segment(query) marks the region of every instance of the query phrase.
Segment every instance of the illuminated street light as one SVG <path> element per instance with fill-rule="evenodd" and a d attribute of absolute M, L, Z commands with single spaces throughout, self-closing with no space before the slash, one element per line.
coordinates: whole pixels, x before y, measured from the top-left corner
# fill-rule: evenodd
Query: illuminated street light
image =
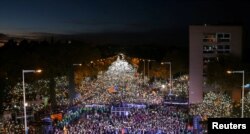
<path fill-rule="evenodd" d="M 73 66 L 82 66 L 82 64 L 73 64 Z"/>
<path fill-rule="evenodd" d="M 75 68 L 78 67 L 82 66 L 83 65 L 79 63 L 75 63 L 70 66 L 69 74 L 69 78 L 68 76 L 69 80 L 69 86 L 70 92 L 69 90 L 70 98 L 70 102 L 72 105 L 75 95 L 76 95 L 75 86 Z M 93 62 L 92 60 L 91 62 Z"/>
<path fill-rule="evenodd" d="M 27 122 L 26 107 L 28 104 L 26 103 L 26 99 L 25 84 L 25 76 L 24 78 L 26 72 L 27 73 L 40 73 L 43 71 L 39 69 L 40 70 L 22 70 L 22 74 L 23 84 L 23 101 L 24 115 L 24 120 L 25 130 L 25 134 L 28 134 Z"/>
<path fill-rule="evenodd" d="M 142 59 L 143 63 L 143 82 L 145 85 L 145 59 Z"/>
<path fill-rule="evenodd" d="M 245 80 L 244 76 L 245 78 L 244 74 L 244 70 L 240 70 L 242 71 L 227 71 L 228 74 L 238 73 L 242 74 L 242 92 L 241 103 L 242 101 L 241 105 L 242 103 L 241 110 L 241 118 L 244 118 L 244 89 L 245 85 L 244 84 Z"/>
<path fill-rule="evenodd" d="M 169 67 L 170 72 L 169 70 L 170 74 L 169 73 L 170 77 L 169 75 L 170 82 L 170 91 L 169 95 L 172 95 L 172 78 L 171 74 L 172 76 L 171 72 L 172 72 L 171 66 L 171 62 L 161 62 L 162 66 L 163 65 L 169 64 L 170 68 Z"/>
<path fill-rule="evenodd" d="M 156 61 L 154 60 L 149 60 L 151 59 L 147 60 L 148 62 L 148 78 L 150 81 L 149 74 L 149 65 L 150 61 Z"/>

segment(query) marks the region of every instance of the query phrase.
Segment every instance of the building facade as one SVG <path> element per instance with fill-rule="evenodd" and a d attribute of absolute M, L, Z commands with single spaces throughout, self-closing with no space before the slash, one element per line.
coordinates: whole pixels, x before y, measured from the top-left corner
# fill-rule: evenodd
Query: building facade
<path fill-rule="evenodd" d="M 204 82 L 206 71 L 206 63 L 217 60 L 219 55 L 226 55 L 231 54 L 237 57 L 241 58 L 242 52 L 242 28 L 239 26 L 209 26 L 205 25 L 201 26 L 196 26 L 194 25 L 189 27 L 189 104 L 201 103 L 203 99 Z"/>

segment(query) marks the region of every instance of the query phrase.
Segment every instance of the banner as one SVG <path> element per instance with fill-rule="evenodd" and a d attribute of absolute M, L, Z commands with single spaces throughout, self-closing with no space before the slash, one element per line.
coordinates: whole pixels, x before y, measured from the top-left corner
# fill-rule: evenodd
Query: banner
<path fill-rule="evenodd" d="M 59 114 L 53 114 L 51 115 L 51 119 L 54 120 L 56 119 L 60 121 L 62 120 L 62 113 L 57 113 Z"/>
<path fill-rule="evenodd" d="M 112 86 L 112 87 L 108 89 L 109 94 L 110 93 L 112 93 L 116 92 L 116 90 L 114 86 Z"/>

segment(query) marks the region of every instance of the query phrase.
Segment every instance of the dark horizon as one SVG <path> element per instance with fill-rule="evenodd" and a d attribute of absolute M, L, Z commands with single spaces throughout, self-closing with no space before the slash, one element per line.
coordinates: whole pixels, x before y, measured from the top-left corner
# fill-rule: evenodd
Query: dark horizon
<path fill-rule="evenodd" d="M 74 40 L 86 42 L 93 44 L 100 45 L 110 44 L 123 45 L 140 45 L 144 44 L 147 45 L 151 44 L 158 45 L 165 45 L 172 46 L 176 45 L 177 46 L 188 47 L 188 34 L 189 26 L 169 30 L 165 29 L 157 29 L 149 31 L 143 31 L 145 32 L 140 31 L 136 32 L 125 32 L 121 31 L 111 32 L 87 33 L 67 34 L 46 33 L 38 32 L 34 32 L 23 35 L 10 35 L 2 33 L 0 33 L 0 41 L 6 42 L 7 40 L 12 39 L 20 41 L 24 39 L 31 40 L 36 40 L 41 41 L 45 40 L 50 41 L 52 38 L 59 41 L 62 40 Z M 249 29 L 243 25 L 228 23 L 224 23 L 222 24 L 195 24 L 193 25 L 222 26 L 240 26 L 243 28 L 243 32 L 245 39 L 243 39 L 245 43 L 248 42 L 248 33 Z"/>
<path fill-rule="evenodd" d="M 118 1 L 114 0 L 106 1 L 97 0 L 93 1 L 69 1 L 65 0 L 55 1 L 38 1 L 34 2 L 29 0 L 22 2 L 16 0 L 8 1 L 3 0 L 1 4 L 4 5 L 0 10 L 0 33 L 12 36 L 40 36 L 35 33 L 71 35 L 86 34 L 111 33 L 149 33 L 166 32 L 170 33 L 176 31 L 180 31 L 185 32 L 189 25 L 201 25 L 205 24 L 218 25 L 241 25 L 247 29 L 249 29 L 248 25 L 250 21 L 248 11 L 250 8 L 250 3 L 245 0 L 234 0 L 230 1 L 220 0 L 200 0 L 202 1 L 190 0 L 186 1 L 180 0 L 170 0 L 166 1 L 162 0 L 152 1 L 154 0 Z"/>
<path fill-rule="evenodd" d="M 248 57 L 250 38 L 250 18 L 248 13 L 250 8 L 250 2 L 245 0 L 234 0 L 230 1 L 220 0 L 190 0 L 186 1 L 180 0 L 153 0 L 119 1 L 114 0 L 106 1 L 97 0 L 93 1 L 79 1 L 81 0 L 71 1 L 64 0 L 56 1 L 41 1 L 35 2 L 29 0 L 22 2 L 16 0 L 8 1 L 3 0 L 1 4 L 4 5 L 0 10 L 0 47 L 9 39 L 13 38 L 19 40 L 25 39 L 38 40 L 46 40 L 50 41 L 52 37 L 56 40 L 78 40 L 93 44 L 103 45 L 107 44 L 124 45 L 159 45 L 188 47 L 188 29 L 190 25 L 235 25 L 243 27 L 243 55 L 248 55 L 242 57 Z"/>

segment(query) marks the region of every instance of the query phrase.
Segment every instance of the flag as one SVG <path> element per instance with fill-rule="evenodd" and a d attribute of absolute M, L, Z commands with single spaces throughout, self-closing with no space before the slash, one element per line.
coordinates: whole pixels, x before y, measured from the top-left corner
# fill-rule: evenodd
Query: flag
<path fill-rule="evenodd" d="M 126 132 L 124 128 L 122 128 L 122 134 L 125 134 Z"/>
<path fill-rule="evenodd" d="M 51 115 L 51 119 L 54 120 L 56 119 L 60 121 L 62 120 L 62 113 L 56 113 L 58 114 L 53 114 Z"/>
<path fill-rule="evenodd" d="M 115 92 L 116 91 L 118 90 L 118 86 L 116 84 L 114 87 Z"/>
<path fill-rule="evenodd" d="M 109 88 L 108 91 L 109 93 L 113 93 L 116 92 L 115 87 L 113 86 Z"/>
<path fill-rule="evenodd" d="M 245 86 L 244 84 L 244 88 L 250 88 L 250 84 L 246 84 Z"/>

